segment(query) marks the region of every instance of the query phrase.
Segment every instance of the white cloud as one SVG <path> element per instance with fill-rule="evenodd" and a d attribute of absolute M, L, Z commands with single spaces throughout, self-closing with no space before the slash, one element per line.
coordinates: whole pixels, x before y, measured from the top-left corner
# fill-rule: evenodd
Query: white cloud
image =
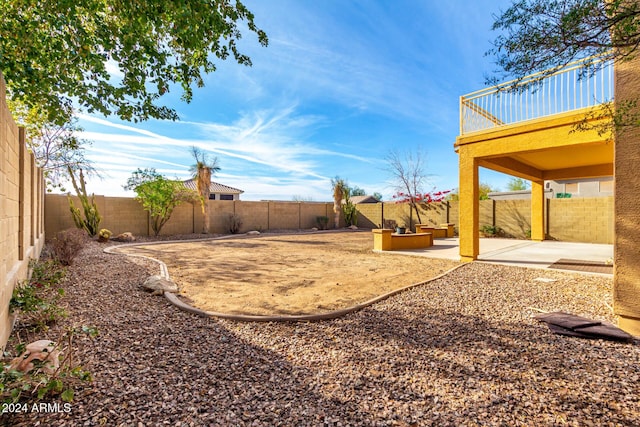
<path fill-rule="evenodd" d="M 322 166 L 327 159 L 340 158 L 365 164 L 372 164 L 374 160 L 347 152 L 338 152 L 317 147 L 305 139 L 312 135 L 322 118 L 318 116 L 297 114 L 295 104 L 281 109 L 261 110 L 243 114 L 234 123 L 178 122 L 171 125 L 171 133 L 181 137 L 175 137 L 145 129 L 144 124 L 133 126 L 85 115 L 81 116 L 82 121 L 100 126 L 101 131 L 89 130 L 82 132 L 81 137 L 96 142 L 87 150 L 88 157 L 108 175 L 112 171 L 128 171 L 127 177 L 137 168 L 153 167 L 160 171 L 169 170 L 180 178 L 186 178 L 188 168 L 191 163 L 190 147 L 195 146 L 217 156 L 223 172 L 232 180 L 224 183 L 234 186 L 250 183 L 253 192 L 275 195 L 291 197 L 295 194 L 307 194 L 310 190 L 320 196 L 320 186 L 328 187 L 329 178 Z M 106 191 L 115 191 L 109 176 L 101 185 Z M 240 172 L 244 173 L 245 179 L 240 179 Z"/>

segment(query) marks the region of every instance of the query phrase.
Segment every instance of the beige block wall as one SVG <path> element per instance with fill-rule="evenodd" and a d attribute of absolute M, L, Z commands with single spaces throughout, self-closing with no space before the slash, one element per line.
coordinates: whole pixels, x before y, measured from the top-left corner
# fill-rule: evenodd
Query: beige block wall
<path fill-rule="evenodd" d="M 385 203 L 384 206 L 384 220 L 395 220 L 397 224 L 402 226 L 409 227 L 410 225 L 410 221 L 413 220 L 413 224 L 415 224 L 417 220 L 415 217 L 415 213 L 410 213 L 410 208 L 408 204 Z"/>
<path fill-rule="evenodd" d="M 300 229 L 300 203 L 296 202 L 267 202 L 269 205 L 269 228 L 273 230 L 284 229 Z"/>
<path fill-rule="evenodd" d="M 309 229 L 314 227 L 318 227 L 317 217 L 324 216 L 331 217 L 327 213 L 327 203 L 300 203 L 300 229 Z"/>
<path fill-rule="evenodd" d="M 531 200 L 500 200 L 495 202 L 495 222 L 502 230 L 505 236 L 522 239 L 527 238 L 527 234 L 531 229 Z"/>
<path fill-rule="evenodd" d="M 614 203 L 613 197 L 600 197 L 596 198 L 554 199 L 548 200 L 548 227 L 547 232 L 548 238 L 564 241 L 612 244 L 614 240 L 613 231 L 614 215 L 613 211 Z"/>
<path fill-rule="evenodd" d="M 210 217 L 210 232 L 214 234 L 224 234 L 229 232 L 229 216 L 236 213 L 242 221 L 241 233 L 253 230 L 263 231 L 283 229 L 309 229 L 317 226 L 316 218 L 332 213 L 332 203 L 305 202 L 291 202 L 214 201 L 209 201 Z M 106 228 L 116 234 L 128 231 L 136 235 L 153 235 L 148 215 L 143 209 L 141 204 L 133 198 L 125 198 L 96 196 L 96 202 L 102 217 L 100 228 Z M 199 233 L 202 229 L 202 212 L 199 204 L 184 203 L 175 209 L 170 219 L 161 230 L 161 235 Z M 66 195 L 47 194 L 45 198 L 47 238 L 53 238 L 57 232 L 65 229 L 75 227 L 70 213 Z M 74 203 L 80 207 L 79 200 L 73 196 Z M 330 216 L 330 227 L 333 220 Z"/>
<path fill-rule="evenodd" d="M 235 214 L 235 201 L 209 201 L 210 207 L 210 233 L 229 233 L 229 216 Z M 199 224 L 195 231 L 197 232 L 202 230 L 202 215 L 199 205 L 196 212 L 196 224 Z"/>
<path fill-rule="evenodd" d="M 115 235 L 121 234 L 125 232 L 130 232 L 136 235 L 144 235 L 151 232 L 150 222 L 148 214 L 142 210 L 142 206 L 138 201 L 132 198 L 116 197 L 104 197 L 100 196 L 104 201 L 104 207 L 100 212 L 103 218 L 100 227 L 108 229 Z M 47 199 L 55 197 L 52 195 L 47 195 Z M 63 196 L 65 204 L 67 198 Z"/>
<path fill-rule="evenodd" d="M 333 228 L 333 218 L 332 203 L 304 202 L 210 201 L 210 232 L 216 234 L 225 234 L 229 232 L 229 215 L 236 213 L 242 220 L 241 233 L 253 230 L 263 231 L 309 229 L 317 226 L 316 217 L 329 216 L 329 228 Z M 613 197 L 553 199 L 548 201 L 547 210 L 548 238 L 568 241 L 612 244 L 613 240 Z M 103 218 L 100 228 L 106 228 L 117 234 L 128 231 L 138 235 L 152 235 L 148 215 L 134 198 L 123 198 L 96 196 L 96 200 Z M 530 200 L 482 200 L 480 204 L 480 225 L 495 225 L 503 229 L 507 236 L 524 239 L 530 227 Z M 394 219 L 397 223 L 408 225 L 410 217 L 414 226 L 417 222 L 416 213 L 410 211 L 408 204 L 378 203 L 357 205 L 358 213 L 358 226 L 362 228 L 379 228 L 383 219 Z M 161 232 L 162 235 L 198 233 L 202 230 L 202 212 L 199 204 L 186 203 L 179 206 Z M 69 210 L 66 196 L 47 194 L 46 199 L 46 226 L 48 238 L 54 236 L 56 232 L 74 226 Z M 457 225 L 460 221 L 459 202 L 432 203 L 428 209 L 420 209 L 422 223 L 434 225 L 451 222 Z M 345 226 L 342 214 L 340 227 Z"/>
<path fill-rule="evenodd" d="M 47 239 L 50 239 L 54 237 L 56 232 L 75 226 L 70 213 L 66 196 L 59 195 L 47 194 L 45 198 L 45 228 L 47 231 Z"/>
<path fill-rule="evenodd" d="M 449 216 L 450 212 L 448 212 L 449 208 L 447 202 L 436 202 L 422 207 L 419 209 L 423 225 L 424 224 L 438 226 L 442 224 L 450 222 L 449 220 L 451 217 Z M 458 222 L 455 219 L 454 223 Z"/>
<path fill-rule="evenodd" d="M 269 229 L 269 207 L 267 203 L 263 202 L 239 201 L 235 203 L 236 215 L 239 215 L 242 222 L 242 226 L 239 232 L 245 232 L 253 230 L 262 231 Z"/>
<path fill-rule="evenodd" d="M 382 228 L 383 203 L 365 203 L 356 205 L 358 213 L 357 225 L 362 228 Z"/>
<path fill-rule="evenodd" d="M 498 224 L 495 224 L 494 213 L 494 207 L 495 201 L 491 200 L 479 200 L 479 227 L 481 228 L 486 225 L 491 226 L 495 225 L 498 226 Z M 465 213 L 461 211 L 461 215 L 464 215 Z"/>
<path fill-rule="evenodd" d="M 0 116 L 0 252 L 2 258 L 0 264 L 0 348 L 4 348 L 11 331 L 9 316 L 9 303 L 15 285 L 29 276 L 28 266 L 30 259 L 38 258 L 43 245 L 43 211 L 42 194 L 44 186 L 42 182 L 42 171 L 35 166 L 33 156 L 26 150 L 23 131 L 18 128 L 10 114 L 4 96 L 6 89 L 4 81 L 0 75 Z"/>
<path fill-rule="evenodd" d="M 457 201 L 450 201 L 449 203 L 448 201 L 449 212 L 448 216 L 449 220 L 448 222 L 450 223 L 454 223 L 455 225 L 454 227 L 456 235 L 458 234 L 458 226 L 460 223 L 460 215 L 459 202 Z"/>
<path fill-rule="evenodd" d="M 194 232 L 194 210 L 196 210 L 201 218 L 201 209 L 200 205 L 189 203 L 184 203 L 174 208 L 170 218 L 160 231 L 160 235 L 166 235 L 189 234 Z M 150 229 L 148 234 L 153 235 L 153 230 Z"/>

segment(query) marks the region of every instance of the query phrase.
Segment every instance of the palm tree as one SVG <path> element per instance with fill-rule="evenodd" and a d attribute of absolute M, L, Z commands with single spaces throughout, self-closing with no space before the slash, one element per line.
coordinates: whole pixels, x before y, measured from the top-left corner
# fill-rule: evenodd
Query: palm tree
<path fill-rule="evenodd" d="M 334 214 L 334 228 L 338 228 L 340 219 L 340 213 L 343 207 L 341 206 L 344 193 L 346 188 L 348 188 L 346 181 L 336 176 L 335 179 L 331 179 L 331 184 L 333 189 L 334 207 L 333 206 Z"/>
<path fill-rule="evenodd" d="M 216 172 L 220 171 L 220 167 L 218 165 L 218 158 L 214 157 L 210 162 L 205 152 L 194 146 L 192 148 L 192 154 L 196 162 L 195 164 L 191 165 L 189 170 L 196 182 L 197 192 L 198 192 L 202 208 L 203 216 L 203 234 L 208 234 L 210 226 L 209 209 L 209 202 L 211 178 Z"/>

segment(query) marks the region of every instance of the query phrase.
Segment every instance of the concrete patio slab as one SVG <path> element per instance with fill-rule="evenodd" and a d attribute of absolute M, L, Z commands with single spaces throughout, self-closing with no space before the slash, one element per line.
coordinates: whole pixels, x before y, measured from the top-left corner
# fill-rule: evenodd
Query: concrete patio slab
<path fill-rule="evenodd" d="M 528 240 L 493 238 L 480 238 L 480 249 L 478 261 L 534 268 L 546 268 L 561 259 L 569 259 L 604 263 L 613 258 L 613 245 L 551 241 L 536 242 Z M 446 238 L 444 239 L 434 239 L 434 245 L 426 249 L 393 252 L 411 255 L 460 260 L 459 251 L 459 238 Z"/>

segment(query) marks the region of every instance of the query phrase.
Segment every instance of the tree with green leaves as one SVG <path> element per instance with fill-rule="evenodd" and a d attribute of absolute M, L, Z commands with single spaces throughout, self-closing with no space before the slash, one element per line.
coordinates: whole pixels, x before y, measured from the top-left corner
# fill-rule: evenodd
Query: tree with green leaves
<path fill-rule="evenodd" d="M 640 2 L 625 0 L 514 0 L 511 6 L 496 17 L 492 29 L 501 32 L 494 41 L 494 46 L 487 54 L 495 57 L 497 64 L 504 72 L 489 79 L 490 84 L 496 84 L 506 78 L 520 79 L 534 72 L 541 72 L 540 79 L 556 72 L 575 60 L 591 57 L 619 60 L 624 60 L 635 55 L 640 44 Z"/>
<path fill-rule="evenodd" d="M 497 187 L 493 187 L 487 183 L 480 183 L 478 186 L 478 200 L 489 200 L 489 193 L 501 191 Z M 444 200 L 449 201 L 460 201 L 458 189 L 454 189 L 453 191 L 448 192 L 444 198 Z"/>
<path fill-rule="evenodd" d="M 362 188 L 361 188 L 356 185 L 352 187 L 349 187 L 350 192 L 350 196 L 364 196 L 366 195 L 366 191 Z"/>
<path fill-rule="evenodd" d="M 185 187 L 183 182 L 178 180 L 169 180 L 152 168 L 148 168 L 143 170 L 139 169 L 134 172 L 123 187 L 127 190 L 132 190 L 136 192 L 136 198 L 142 205 L 145 210 L 148 211 L 152 221 L 151 226 L 155 236 L 159 234 L 162 228 L 170 218 L 175 208 L 183 202 L 194 202 L 197 198 L 197 194 L 192 190 Z"/>
<path fill-rule="evenodd" d="M 480 183 L 478 187 L 479 196 L 479 200 L 488 200 L 489 198 L 489 193 L 501 191 L 496 187 L 492 187 L 490 184 L 486 183 Z"/>
<path fill-rule="evenodd" d="M 142 1 L 100 0 L 62 0 L 42 2 L 8 0 L 0 2 L 0 69 L 4 76 L 11 98 L 46 113 L 47 121 L 61 125 L 71 118 L 74 103 L 90 113 L 97 112 L 107 116 L 113 114 L 124 120 L 177 119 L 177 112 L 158 103 L 160 98 L 178 87 L 182 90 L 182 99 L 188 103 L 193 97 L 193 88 L 204 86 L 203 74 L 216 71 L 216 61 L 231 58 L 243 65 L 251 65 L 251 59 L 239 50 L 238 43 L 242 36 L 241 25 L 256 34 L 260 45 L 268 45 L 267 35 L 254 23 L 254 16 L 240 0 L 192 0 L 182 1 L 164 0 Z"/>
<path fill-rule="evenodd" d="M 211 181 L 211 177 L 220 170 L 217 157 L 213 157 L 213 159 L 209 159 L 206 153 L 197 147 L 193 146 L 191 150 L 196 163 L 189 168 L 195 181 L 201 204 L 203 215 L 203 234 L 208 234 L 210 229 L 209 206 L 209 202 Z"/>
<path fill-rule="evenodd" d="M 515 177 L 512 177 L 508 183 L 507 186 L 507 190 L 510 191 L 522 191 L 530 189 L 530 185 L 528 181 L 524 179 Z"/>

